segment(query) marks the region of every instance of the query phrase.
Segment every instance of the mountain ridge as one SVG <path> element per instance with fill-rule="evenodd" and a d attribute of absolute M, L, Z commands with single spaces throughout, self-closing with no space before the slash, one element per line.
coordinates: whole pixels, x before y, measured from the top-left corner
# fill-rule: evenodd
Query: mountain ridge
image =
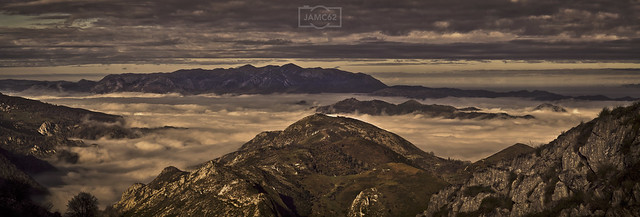
<path fill-rule="evenodd" d="M 270 65 L 262 67 L 256 67 L 249 65 L 236 68 L 206 70 L 202 69 L 180 70 L 169 73 L 131 74 L 114 74 L 105 76 L 102 80 L 98 81 L 91 91 L 97 93 L 124 92 L 122 91 L 161 93 L 175 92 L 186 94 L 196 94 L 207 93 L 224 94 L 228 93 L 239 94 L 299 93 L 316 93 L 349 92 L 359 93 L 370 92 L 387 86 L 369 75 L 361 73 L 353 73 L 335 69 L 309 68 L 303 68 L 293 64 L 286 64 L 281 66 Z"/>
<path fill-rule="evenodd" d="M 514 119 L 518 118 L 527 119 L 534 119 L 535 117 L 531 115 L 515 116 L 504 113 L 493 113 L 479 112 L 480 109 L 474 107 L 470 107 L 458 109 L 452 106 L 434 104 L 430 105 L 422 104 L 414 100 L 409 100 L 400 104 L 393 104 L 381 100 L 361 101 L 354 98 L 349 98 L 330 105 L 316 107 L 316 112 L 327 114 L 349 114 L 358 113 L 372 115 L 389 115 L 422 114 L 428 117 L 436 118 L 455 119 Z"/>
<path fill-rule="evenodd" d="M 398 85 L 388 86 L 370 75 L 362 73 L 354 73 L 333 68 L 303 68 L 291 63 L 280 66 L 272 65 L 257 67 L 250 64 L 234 68 L 198 69 L 182 69 L 170 72 L 110 74 L 97 81 L 80 80 L 80 82 L 19 80 L 12 79 L 0 80 L 0 91 L 34 92 L 38 93 L 44 91 L 88 93 L 138 92 L 155 93 L 178 93 L 187 95 L 211 93 L 216 94 L 256 94 L 289 93 L 365 93 L 375 96 L 395 96 L 418 99 L 453 97 L 495 98 L 502 97 L 512 97 L 525 98 L 541 101 L 552 101 L 569 99 L 603 101 L 609 100 L 616 101 L 634 101 L 639 99 L 631 96 L 614 98 L 601 95 L 569 96 L 538 90 L 529 91 L 525 90 L 502 92 L 497 92 L 485 90 L 469 90 L 453 88 L 433 88 L 421 86 Z"/>
<path fill-rule="evenodd" d="M 602 95 L 571 96 L 567 96 L 549 92 L 547 91 L 535 90 L 531 91 L 527 90 L 523 90 L 503 92 L 497 92 L 485 90 L 468 90 L 453 88 L 433 88 L 421 86 L 400 85 L 390 86 L 390 87 L 374 91 L 369 95 L 378 96 L 400 96 L 409 98 L 420 99 L 434 98 L 457 97 L 484 98 L 499 98 L 504 97 L 527 98 L 540 101 L 553 101 L 570 99 L 583 100 L 600 100 L 604 101 L 608 100 L 617 101 L 634 101 L 639 99 L 637 98 L 626 96 L 627 97 L 612 98 Z"/>

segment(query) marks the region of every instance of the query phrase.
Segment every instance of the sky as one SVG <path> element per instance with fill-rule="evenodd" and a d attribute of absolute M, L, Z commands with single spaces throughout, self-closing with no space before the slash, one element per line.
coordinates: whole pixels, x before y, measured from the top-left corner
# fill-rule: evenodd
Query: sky
<path fill-rule="evenodd" d="M 134 64 L 142 65 L 157 64 L 214 65 L 229 59 L 250 58 L 257 62 L 262 58 L 280 59 L 303 58 L 309 59 L 336 58 L 353 60 L 374 59 L 496 60 L 555 61 L 581 61 L 619 63 L 638 62 L 640 55 L 640 0 L 601 0 L 579 1 L 555 0 L 396 0 L 392 1 L 372 0 L 348 1 L 326 0 L 246 0 L 228 1 L 182 0 L 5 0 L 0 3 L 0 67 L 41 67 Z M 298 27 L 298 8 L 305 5 L 313 6 L 320 5 L 342 8 L 341 27 L 319 29 Z"/>

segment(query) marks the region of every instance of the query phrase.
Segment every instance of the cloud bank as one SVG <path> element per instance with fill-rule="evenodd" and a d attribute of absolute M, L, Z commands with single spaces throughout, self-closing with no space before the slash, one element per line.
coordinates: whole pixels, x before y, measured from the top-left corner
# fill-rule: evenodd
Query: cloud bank
<path fill-rule="evenodd" d="M 70 148 L 80 155 L 78 164 L 55 163 L 65 173 L 57 179 L 38 177 L 40 181 L 49 187 L 52 193 L 49 200 L 53 201 L 55 209 L 63 210 L 69 198 L 81 191 L 87 191 L 96 195 L 103 207 L 116 201 L 124 190 L 135 182 L 149 182 L 165 167 L 172 165 L 187 171 L 193 166 L 235 150 L 260 132 L 270 130 L 281 130 L 299 119 L 314 113 L 310 106 L 326 105 L 352 96 L 361 100 L 372 100 L 371 96 L 348 94 L 285 94 L 263 95 L 208 95 L 182 96 L 174 94 L 154 94 L 134 96 L 128 93 L 104 95 L 29 96 L 51 103 L 83 108 L 125 116 L 128 125 L 132 127 L 160 127 L 168 125 L 188 129 L 169 129 L 140 138 L 119 140 L 101 139 L 85 142 L 94 146 Z M 443 98 L 420 101 L 427 104 L 445 104 L 461 107 L 474 106 L 490 112 L 505 112 L 516 115 L 532 114 L 538 118 L 530 120 L 455 120 L 427 118 L 420 115 L 376 116 L 353 114 L 347 116 L 359 119 L 400 135 L 426 152 L 432 151 L 439 156 L 472 161 L 480 159 L 518 142 L 535 146 L 549 142 L 561 133 L 583 121 L 589 120 L 596 116 L 603 106 L 615 106 L 617 102 L 560 101 L 555 103 L 568 109 L 569 113 L 533 112 L 533 108 L 542 102 L 516 99 Z M 408 100 L 403 98 L 375 97 L 393 103 L 400 103 Z"/>

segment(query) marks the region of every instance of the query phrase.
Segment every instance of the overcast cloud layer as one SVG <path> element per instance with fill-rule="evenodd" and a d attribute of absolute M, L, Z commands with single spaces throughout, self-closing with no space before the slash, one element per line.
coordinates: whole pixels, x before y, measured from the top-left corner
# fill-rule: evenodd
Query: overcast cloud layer
<path fill-rule="evenodd" d="M 294 94 L 223 96 L 213 95 L 182 96 L 178 94 L 156 94 L 118 93 L 101 95 L 29 96 L 22 92 L 23 96 L 52 103 L 123 115 L 131 127 L 161 127 L 167 125 L 189 129 L 173 129 L 147 135 L 141 138 L 116 140 L 106 139 L 84 142 L 95 146 L 70 149 L 80 154 L 79 164 L 56 163 L 65 173 L 59 180 L 48 177 L 38 177 L 39 181 L 49 187 L 52 193 L 50 198 L 56 209 L 64 210 L 66 201 L 81 190 L 97 195 L 102 207 L 117 201 L 122 192 L 132 184 L 137 182 L 148 183 L 164 168 L 171 165 L 187 171 L 193 166 L 235 150 L 260 132 L 271 130 L 281 130 L 300 119 L 315 112 L 309 107 L 316 105 L 326 105 L 350 97 L 355 97 L 360 100 L 372 100 L 370 96 L 342 94 Z M 473 161 L 486 157 L 515 143 L 523 143 L 535 146 L 549 142 L 560 134 L 583 121 L 591 120 L 605 106 L 623 105 L 623 102 L 601 102 L 561 101 L 556 103 L 568 109 L 569 113 L 533 112 L 532 108 L 542 102 L 508 98 L 494 99 L 468 98 L 446 98 L 421 101 L 428 104 L 446 104 L 458 107 L 474 106 L 489 112 L 505 112 L 515 115 L 531 114 L 538 118 L 530 120 L 450 120 L 424 117 L 420 115 L 376 116 L 353 114 L 348 116 L 365 121 L 402 136 L 423 150 L 429 152 L 433 151 L 437 156 Z M 405 102 L 405 98 L 377 98 L 394 103 Z M 304 99 L 307 105 L 295 104 Z"/>
<path fill-rule="evenodd" d="M 425 58 L 482 59 L 554 59 L 637 60 L 640 56 L 640 2 L 636 0 L 603 0 L 585 1 L 547 0 L 489 0 L 485 1 L 465 0 L 403 0 L 387 1 L 375 0 L 353 1 L 245 0 L 229 1 L 185 0 L 110 0 L 10 0 L 0 3 L 0 66 L 39 66 L 89 64 L 146 63 L 192 63 L 194 58 L 243 57 L 300 58 Z M 342 27 L 322 30 L 298 28 L 298 6 L 319 5 L 342 7 Z"/>

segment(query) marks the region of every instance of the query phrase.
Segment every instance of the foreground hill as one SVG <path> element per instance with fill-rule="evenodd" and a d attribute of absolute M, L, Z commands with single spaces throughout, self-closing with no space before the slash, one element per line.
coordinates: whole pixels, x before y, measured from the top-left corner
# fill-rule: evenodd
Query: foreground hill
<path fill-rule="evenodd" d="M 341 117 L 333 117 L 317 114 L 302 119 L 281 131 L 263 132 L 242 146 L 239 150 L 203 164 L 191 172 L 185 172 L 173 167 L 166 168 L 161 174 L 148 184 L 135 184 L 124 193 L 120 201 L 113 205 L 113 209 L 127 216 L 357 216 L 374 214 L 392 216 L 414 216 L 427 206 L 429 196 L 448 185 L 447 179 L 468 164 L 462 162 L 447 160 L 425 153 L 409 142 L 394 134 L 357 120 Z"/>
<path fill-rule="evenodd" d="M 612 111 L 605 109 L 598 118 L 578 126 L 561 135 L 555 140 L 531 152 L 523 151 L 519 156 L 503 159 L 474 172 L 466 183 L 448 188 L 431 197 L 428 209 L 424 212 L 424 216 L 640 216 L 640 103 L 636 103 L 632 106 L 617 108 Z"/>
<path fill-rule="evenodd" d="M 449 119 L 512 119 L 516 118 L 533 119 L 534 117 L 530 115 L 520 116 L 513 116 L 506 113 L 492 113 L 478 112 L 479 109 L 472 107 L 458 109 L 452 106 L 442 105 L 428 105 L 422 104 L 414 100 L 410 100 L 400 104 L 392 104 L 380 100 L 364 101 L 360 101 L 354 98 L 349 98 L 330 105 L 317 107 L 316 112 L 327 114 L 348 114 L 357 113 L 373 115 L 392 115 L 415 114 L 422 114 L 428 117 L 433 117 Z"/>

